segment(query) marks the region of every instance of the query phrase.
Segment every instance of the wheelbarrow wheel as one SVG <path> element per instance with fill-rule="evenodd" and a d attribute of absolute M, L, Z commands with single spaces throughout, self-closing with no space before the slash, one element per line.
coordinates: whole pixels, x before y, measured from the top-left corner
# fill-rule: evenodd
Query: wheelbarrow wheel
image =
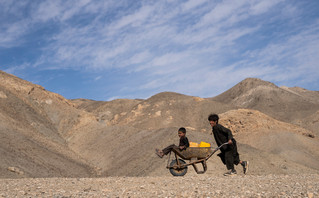
<path fill-rule="evenodd" d="M 184 168 L 171 168 L 169 169 L 171 174 L 174 176 L 184 176 L 187 172 L 187 167 L 182 167 Z M 177 166 L 177 162 L 176 160 L 172 160 L 171 164 L 170 162 L 170 167 Z M 178 159 L 180 164 L 183 165 L 181 164 L 186 164 L 186 162 L 184 160 L 180 159 Z"/>

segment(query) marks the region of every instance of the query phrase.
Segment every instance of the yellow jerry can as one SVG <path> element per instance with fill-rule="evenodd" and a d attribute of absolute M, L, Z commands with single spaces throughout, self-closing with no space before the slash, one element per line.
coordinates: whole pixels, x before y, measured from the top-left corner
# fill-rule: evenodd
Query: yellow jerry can
<path fill-rule="evenodd" d="M 191 148 L 192 147 L 199 147 L 199 144 L 195 142 L 189 142 Z"/>
<path fill-rule="evenodd" d="M 201 141 L 199 145 L 199 147 L 211 147 L 210 143 L 205 142 Z"/>

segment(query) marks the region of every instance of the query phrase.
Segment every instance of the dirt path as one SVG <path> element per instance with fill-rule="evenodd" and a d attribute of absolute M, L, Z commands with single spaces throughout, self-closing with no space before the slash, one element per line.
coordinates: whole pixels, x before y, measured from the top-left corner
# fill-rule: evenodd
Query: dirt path
<path fill-rule="evenodd" d="M 253 175 L 241 176 L 241 175 L 229 177 L 220 176 L 196 175 L 195 176 L 175 177 L 121 177 L 99 178 L 47 178 L 25 179 L 0 179 L 0 196 L 5 197 L 53 197 L 57 198 L 68 197 L 310 197 L 319 197 L 319 175 L 269 175 L 259 176 Z"/>

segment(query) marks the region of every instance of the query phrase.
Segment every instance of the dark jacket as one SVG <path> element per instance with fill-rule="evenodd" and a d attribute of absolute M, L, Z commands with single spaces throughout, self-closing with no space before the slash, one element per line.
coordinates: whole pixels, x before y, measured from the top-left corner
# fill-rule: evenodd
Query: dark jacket
<path fill-rule="evenodd" d="M 179 146 L 185 146 L 186 148 L 189 147 L 189 142 L 187 137 L 185 136 L 186 137 L 181 137 L 180 139 Z"/>
<path fill-rule="evenodd" d="M 219 124 L 218 124 L 212 128 L 212 131 L 216 142 L 219 147 L 222 144 L 234 139 L 232 134 L 231 130 Z"/>

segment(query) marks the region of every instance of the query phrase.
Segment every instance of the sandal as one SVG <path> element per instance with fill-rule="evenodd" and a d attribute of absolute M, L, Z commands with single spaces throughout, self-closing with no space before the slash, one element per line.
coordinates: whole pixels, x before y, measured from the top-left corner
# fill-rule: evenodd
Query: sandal
<path fill-rule="evenodd" d="M 164 154 L 163 153 L 160 149 L 156 149 L 156 154 L 161 158 L 163 158 Z"/>

